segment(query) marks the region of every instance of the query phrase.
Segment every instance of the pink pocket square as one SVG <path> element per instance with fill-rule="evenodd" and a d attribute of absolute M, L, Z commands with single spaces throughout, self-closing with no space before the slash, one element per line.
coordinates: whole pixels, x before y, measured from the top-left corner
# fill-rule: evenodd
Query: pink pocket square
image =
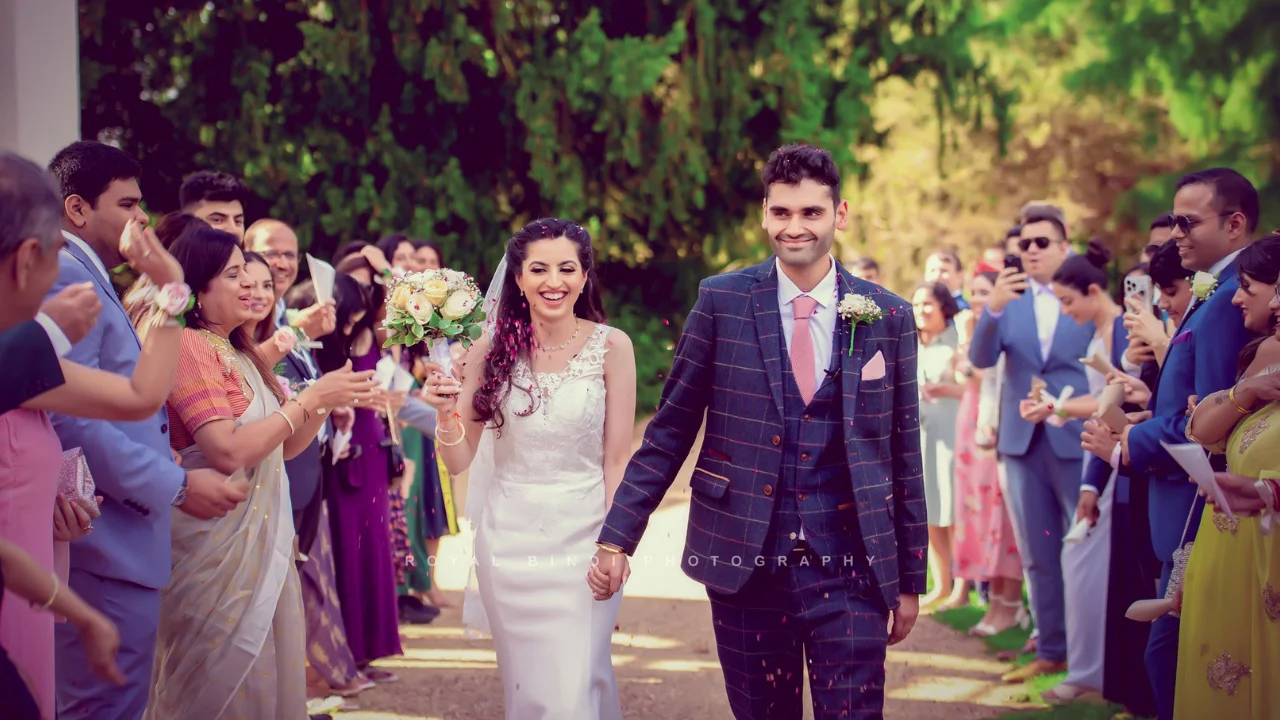
<path fill-rule="evenodd" d="M 1170 346 L 1176 345 L 1190 341 L 1192 337 L 1192 333 L 1191 330 L 1187 330 L 1172 339 L 1170 343 Z"/>
<path fill-rule="evenodd" d="M 861 380 L 868 381 L 883 379 L 886 373 L 886 364 L 882 352 L 878 350 L 872 358 L 863 365 L 861 373 Z"/>

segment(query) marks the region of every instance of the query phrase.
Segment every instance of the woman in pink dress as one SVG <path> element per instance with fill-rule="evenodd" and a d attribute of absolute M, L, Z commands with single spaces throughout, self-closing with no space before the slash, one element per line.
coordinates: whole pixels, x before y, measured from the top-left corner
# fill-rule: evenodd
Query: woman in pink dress
<path fill-rule="evenodd" d="M 1009 516 L 999 482 L 998 461 L 994 449 L 995 431 L 994 420 L 979 428 L 979 410 L 983 388 L 983 374 L 968 363 L 968 343 L 978 316 L 982 312 L 993 289 L 996 272 L 988 266 L 980 264 L 970 283 L 971 310 L 956 317 L 961 343 L 957 357 L 957 373 L 965 383 L 958 413 L 955 467 L 955 524 L 953 547 L 956 577 L 973 582 L 988 581 L 990 602 L 985 616 L 970 632 L 975 635 L 990 636 L 1028 620 L 1021 601 L 1022 567 Z M 989 388 L 988 392 L 998 393 L 998 389 Z"/>
<path fill-rule="evenodd" d="M 46 411 L 107 420 L 142 420 L 154 416 L 163 405 L 177 366 L 179 329 L 176 325 L 150 333 L 131 379 L 61 360 L 64 384 L 26 401 L 20 408 L 0 415 L 0 537 L 22 549 L 53 575 L 55 571 L 55 540 L 66 551 L 65 543 L 83 537 L 92 528 L 89 514 L 57 494 L 63 449 L 46 415 Z M 43 717 L 54 718 L 54 616 L 42 608 L 6 595 L 0 622 L 0 642 L 32 690 Z M 0 319 L 0 331 L 34 318 L 57 275 L 60 235 L 56 222 L 49 230 L 51 241 L 30 238 L 19 244 L 12 254 L 0 258 L 0 266 L 22 278 Z M 129 223 L 125 232 L 130 241 L 122 244 L 121 251 L 136 270 L 160 279 L 161 285 L 182 283 L 182 270 L 151 233 Z M 119 639 L 113 626 L 95 611 L 95 629 L 79 628 L 93 655 L 109 654 L 113 660 Z M 57 296 L 64 301 L 94 290 L 72 285 Z M 62 575 L 56 587 L 65 594 L 65 563 L 61 565 Z M 24 256 L 31 264 L 21 266 Z"/>

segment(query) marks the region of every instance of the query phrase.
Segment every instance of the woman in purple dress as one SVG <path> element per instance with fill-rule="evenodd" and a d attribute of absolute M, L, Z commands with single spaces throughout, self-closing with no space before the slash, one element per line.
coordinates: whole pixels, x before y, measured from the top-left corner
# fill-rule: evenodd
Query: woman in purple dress
<path fill-rule="evenodd" d="M 373 682 L 393 682 L 398 679 L 392 672 L 369 667 L 374 660 L 403 653 L 399 637 L 395 571 L 393 567 L 390 528 L 389 486 L 391 457 L 383 422 L 374 411 L 360 408 L 355 410 L 347 459 L 339 462 L 325 491 L 329 516 L 337 591 L 349 647 L 362 673 Z M 350 359 L 357 370 L 373 370 L 381 354 L 373 329 L 374 305 L 372 274 L 362 278 L 360 273 L 343 274 L 340 266 L 335 291 L 338 306 L 346 305 L 345 299 L 358 296 L 361 300 L 356 308 L 338 321 L 338 331 L 325 338 L 316 356 L 322 373 L 338 367 Z"/>

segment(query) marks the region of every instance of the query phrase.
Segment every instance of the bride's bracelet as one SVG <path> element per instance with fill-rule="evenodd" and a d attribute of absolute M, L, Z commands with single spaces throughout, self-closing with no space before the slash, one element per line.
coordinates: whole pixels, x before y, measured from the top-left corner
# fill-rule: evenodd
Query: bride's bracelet
<path fill-rule="evenodd" d="M 461 443 L 466 438 L 465 426 L 461 422 L 459 418 L 455 415 L 452 419 L 456 427 L 447 429 L 437 420 L 436 427 L 436 438 L 439 443 L 446 447 L 452 447 Z M 455 430 L 459 431 L 459 435 L 457 439 L 451 442 L 442 437 L 444 432 L 452 432 Z"/>

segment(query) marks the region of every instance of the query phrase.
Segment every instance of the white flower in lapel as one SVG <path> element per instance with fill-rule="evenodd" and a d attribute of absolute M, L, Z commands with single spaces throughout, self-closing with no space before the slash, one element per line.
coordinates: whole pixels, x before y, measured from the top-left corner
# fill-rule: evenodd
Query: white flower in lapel
<path fill-rule="evenodd" d="M 860 325 L 869 325 L 883 318 L 884 312 L 870 297 L 859 294 L 847 294 L 838 302 L 837 309 L 840 318 L 850 322 L 853 329 Z M 849 356 L 853 354 L 853 342 L 855 333 L 851 331 L 850 336 Z"/>
<path fill-rule="evenodd" d="M 1216 290 L 1218 283 L 1217 277 L 1211 273 L 1204 271 L 1199 271 L 1194 274 L 1192 285 L 1192 291 L 1196 298 L 1203 302 Z"/>

